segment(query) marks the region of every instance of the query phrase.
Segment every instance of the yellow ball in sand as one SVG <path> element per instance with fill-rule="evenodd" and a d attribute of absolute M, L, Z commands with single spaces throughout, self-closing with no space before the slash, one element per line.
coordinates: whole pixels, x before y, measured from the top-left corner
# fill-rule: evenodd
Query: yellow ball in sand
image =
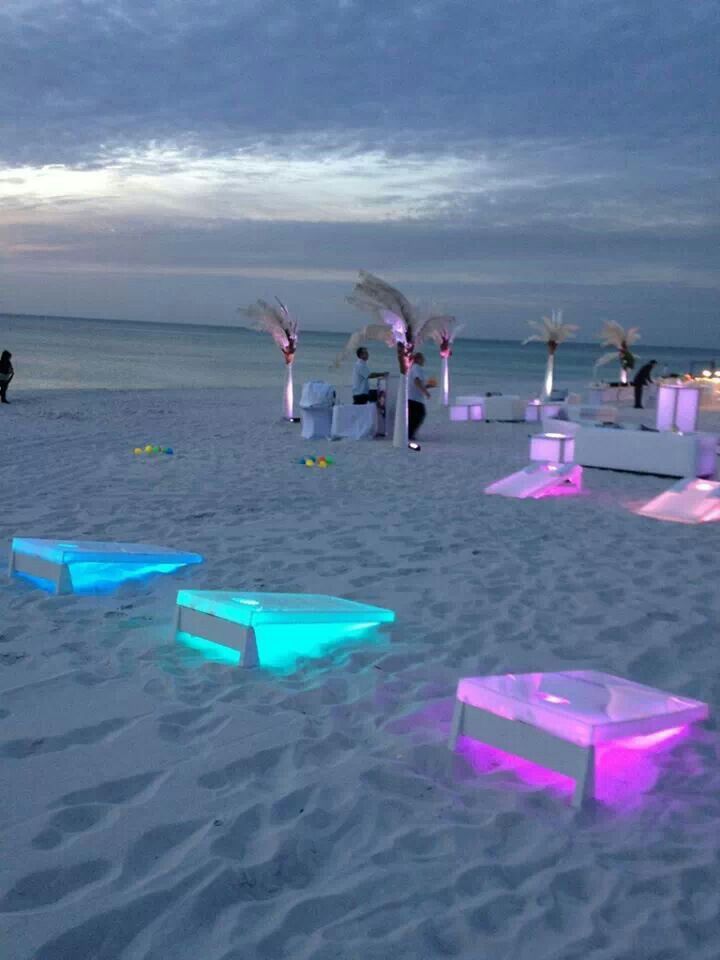
<path fill-rule="evenodd" d="M 142 448 L 138 447 L 136 447 L 133 452 L 135 455 L 139 455 L 143 452 Z"/>
<path fill-rule="evenodd" d="M 327 468 L 327 463 L 323 461 L 319 461 L 317 465 L 320 468 Z"/>
<path fill-rule="evenodd" d="M 144 449 L 146 454 L 151 454 L 153 451 L 153 446 L 149 444 L 147 445 L 146 445 Z"/>
<path fill-rule="evenodd" d="M 305 465 L 308 467 L 310 467 L 314 466 L 314 461 L 311 459 L 306 459 L 305 461 Z"/>

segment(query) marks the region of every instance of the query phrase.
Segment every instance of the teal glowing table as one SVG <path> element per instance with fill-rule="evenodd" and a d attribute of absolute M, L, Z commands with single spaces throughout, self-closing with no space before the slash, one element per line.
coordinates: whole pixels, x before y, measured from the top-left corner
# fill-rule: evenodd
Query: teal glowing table
<path fill-rule="evenodd" d="M 265 666 L 282 666 L 299 657 L 321 656 L 338 643 L 361 639 L 383 625 L 395 622 L 395 613 L 390 610 L 327 595 L 180 590 L 177 599 L 175 629 L 187 645 L 202 649 L 209 647 L 226 648 L 231 655 L 227 659 L 244 667 Z"/>
<path fill-rule="evenodd" d="M 96 541 L 68 541 L 15 537 L 12 542 L 9 569 L 10 576 L 17 575 L 29 580 L 41 588 L 57 594 L 94 592 L 111 589 L 126 580 L 142 578 L 153 573 L 168 573 L 186 565 L 201 563 L 203 559 L 199 554 L 181 552 L 155 545 Z"/>

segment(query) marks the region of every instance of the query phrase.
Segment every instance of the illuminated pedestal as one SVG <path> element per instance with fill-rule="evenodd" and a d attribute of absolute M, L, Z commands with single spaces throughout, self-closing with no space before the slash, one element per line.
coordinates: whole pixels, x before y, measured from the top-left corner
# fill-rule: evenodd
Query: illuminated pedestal
<path fill-rule="evenodd" d="M 565 464 L 572 463 L 574 459 L 574 435 L 567 433 L 550 432 L 533 435 L 530 441 L 530 459 L 537 462 L 547 462 L 557 464 Z"/>
<path fill-rule="evenodd" d="M 137 579 L 155 573 L 168 573 L 187 565 L 201 563 L 203 559 L 199 554 L 180 552 L 163 547 L 144 544 L 86 541 L 71 542 L 29 538 L 14 538 L 12 542 L 9 570 L 10 575 L 18 575 L 30 580 L 43 589 L 59 594 L 70 593 L 84 593 L 108 590 L 128 580 Z"/>
<path fill-rule="evenodd" d="M 184 642 L 196 648 L 221 647 L 237 652 L 234 661 L 245 667 L 264 666 L 287 666 L 299 657 L 321 656 L 338 643 L 361 640 L 373 633 L 382 625 L 394 622 L 395 614 L 390 610 L 348 600 L 324 595 L 182 590 L 178 592 L 176 612 L 176 631 Z"/>
<path fill-rule="evenodd" d="M 484 402 L 485 398 L 480 396 L 461 396 L 456 398 L 455 403 L 450 406 L 450 420 L 454 422 L 475 421 L 480 421 L 484 420 Z"/>
<path fill-rule="evenodd" d="M 657 519 L 693 524 L 715 521 L 720 521 L 720 482 L 690 478 L 686 478 L 673 485 L 671 488 L 650 501 L 636 512 L 641 515 Z"/>
<path fill-rule="evenodd" d="M 656 426 L 658 430 L 663 431 L 675 430 L 684 433 L 691 433 L 696 431 L 701 392 L 698 387 L 668 384 L 658 386 L 656 417 Z"/>
<path fill-rule="evenodd" d="M 525 412 L 525 421 L 529 423 L 539 423 L 544 419 L 558 417 L 563 407 L 562 403 L 540 401 L 538 400 L 533 400 L 526 405 Z"/>
<path fill-rule="evenodd" d="M 594 794 L 596 748 L 609 744 L 619 744 L 638 749 L 646 748 L 693 722 L 704 719 L 709 713 L 707 704 L 671 694 L 604 673 L 590 670 L 464 678 L 458 684 L 449 748 L 454 751 L 459 736 L 465 736 L 570 777 L 575 781 L 572 805 L 579 806 Z"/>

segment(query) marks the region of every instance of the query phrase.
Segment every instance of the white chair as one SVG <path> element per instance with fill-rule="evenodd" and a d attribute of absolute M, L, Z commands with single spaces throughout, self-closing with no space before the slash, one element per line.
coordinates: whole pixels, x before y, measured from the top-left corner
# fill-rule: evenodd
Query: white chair
<path fill-rule="evenodd" d="M 303 386 L 300 403 L 301 413 L 301 434 L 304 439 L 328 439 L 331 435 L 332 413 L 336 395 L 335 387 L 323 381 L 308 381 Z"/>

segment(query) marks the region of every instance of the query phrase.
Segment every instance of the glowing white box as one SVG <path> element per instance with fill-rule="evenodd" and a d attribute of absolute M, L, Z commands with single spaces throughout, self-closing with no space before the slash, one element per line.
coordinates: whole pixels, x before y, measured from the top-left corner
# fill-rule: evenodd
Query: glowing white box
<path fill-rule="evenodd" d="M 595 749 L 601 745 L 642 739 L 646 742 L 706 717 L 710 711 L 707 704 L 593 670 L 462 678 L 458 685 L 449 748 L 454 751 L 459 736 L 466 736 L 575 779 L 573 805 L 578 806 L 594 795 Z"/>
<path fill-rule="evenodd" d="M 481 421 L 484 420 L 484 408 L 482 403 L 475 402 L 470 404 L 458 403 L 450 406 L 450 420 L 454 422 Z"/>
<path fill-rule="evenodd" d="M 85 541 L 71 542 L 31 538 L 13 538 L 8 573 L 26 578 L 42 588 L 57 594 L 91 592 L 108 589 L 130 579 L 137 579 L 153 573 L 168 573 L 186 565 L 202 563 L 203 558 L 197 554 L 180 552 L 156 545 L 109 542 Z"/>
<path fill-rule="evenodd" d="M 661 431 L 677 430 L 682 433 L 691 433 L 696 431 L 701 392 L 699 388 L 692 386 L 664 384 L 659 386 L 657 395 L 656 428 Z"/>
<path fill-rule="evenodd" d="M 547 402 L 533 400 L 526 405 L 525 412 L 525 421 L 531 423 L 538 423 L 547 418 L 557 417 L 563 408 L 563 403 Z"/>
<path fill-rule="evenodd" d="M 469 413 L 470 409 L 468 405 L 460 404 L 450 405 L 450 420 L 454 422 L 464 422 L 470 420 L 470 415 Z"/>
<path fill-rule="evenodd" d="M 281 664 L 288 652 L 294 656 L 319 656 L 336 643 L 362 639 L 371 629 L 394 622 L 396 616 L 392 610 L 325 595 L 318 595 L 222 591 L 180 590 L 177 597 L 175 633 L 185 634 L 191 646 L 202 648 L 203 644 L 218 645 L 241 653 L 237 662 L 244 667 Z"/>
<path fill-rule="evenodd" d="M 530 446 L 530 460 L 561 464 L 574 462 L 574 435 L 553 432 L 537 434 L 531 437 Z"/>

